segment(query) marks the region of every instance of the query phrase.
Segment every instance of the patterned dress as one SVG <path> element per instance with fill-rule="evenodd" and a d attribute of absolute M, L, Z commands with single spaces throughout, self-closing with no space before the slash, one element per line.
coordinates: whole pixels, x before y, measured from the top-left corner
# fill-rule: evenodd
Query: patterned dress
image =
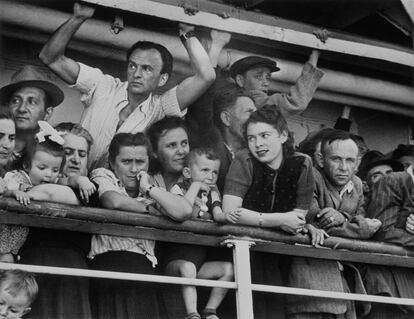
<path fill-rule="evenodd" d="M 20 249 L 26 240 L 27 236 L 28 236 L 29 228 L 15 225 L 0 224 L 0 253 L 3 254 L 11 253 L 17 255 Z M 29 190 L 33 186 L 28 175 L 24 171 L 20 170 L 14 170 L 5 174 L 4 181 L 5 187 L 9 190 L 18 190 L 25 191 Z"/>

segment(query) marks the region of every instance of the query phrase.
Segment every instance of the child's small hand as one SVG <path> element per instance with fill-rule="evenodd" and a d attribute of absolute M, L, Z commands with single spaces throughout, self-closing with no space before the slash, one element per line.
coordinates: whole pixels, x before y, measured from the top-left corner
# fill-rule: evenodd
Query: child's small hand
<path fill-rule="evenodd" d="M 96 190 L 96 186 L 85 176 L 80 176 L 78 179 L 78 186 L 80 193 L 81 199 L 87 203 L 89 202 L 89 198 Z"/>
<path fill-rule="evenodd" d="M 207 184 L 203 182 L 198 182 L 199 190 L 199 191 L 204 192 L 207 194 L 209 194 L 210 190 L 210 186 Z"/>
<path fill-rule="evenodd" d="M 233 223 L 237 223 L 238 221 L 241 216 L 241 210 L 244 208 L 240 208 L 233 211 L 224 213 L 225 219 L 226 222 Z"/>
<path fill-rule="evenodd" d="M 21 202 L 19 203 L 21 204 L 26 206 L 26 205 L 30 204 L 30 199 L 31 199 L 29 195 L 28 194 L 24 192 L 19 190 L 15 190 L 14 193 L 14 195 L 17 201 Z"/>
<path fill-rule="evenodd" d="M 320 246 L 324 244 L 324 239 L 329 237 L 329 236 L 324 230 L 317 228 L 314 226 L 310 224 L 306 224 L 304 228 L 304 233 L 308 233 L 311 239 L 312 245 L 315 247 L 322 247 Z"/>

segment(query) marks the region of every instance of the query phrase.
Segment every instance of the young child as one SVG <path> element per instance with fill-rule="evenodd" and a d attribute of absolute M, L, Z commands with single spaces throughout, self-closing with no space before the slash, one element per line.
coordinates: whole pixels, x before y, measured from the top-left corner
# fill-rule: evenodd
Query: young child
<path fill-rule="evenodd" d="M 42 190 L 38 190 L 30 191 L 34 186 L 39 185 L 56 183 L 60 171 L 63 163 L 64 151 L 62 145 L 64 140 L 54 131 L 46 133 L 41 130 L 36 137 L 38 141 L 30 145 L 25 152 L 22 163 L 22 169 L 7 172 L 4 178 L 6 188 L 3 195 L 9 197 L 13 197 L 22 204 L 26 205 L 30 203 L 30 199 L 35 199 L 42 200 Z M 14 257 L 26 240 L 29 228 L 15 225 L 0 225 L 0 261 L 5 262 L 14 262 Z M 51 191 L 61 192 L 63 190 L 55 185 Z M 68 197 L 66 191 L 61 197 Z"/>
<path fill-rule="evenodd" d="M 225 217 L 221 209 L 221 200 L 219 192 L 216 186 L 220 164 L 219 156 L 211 148 L 196 148 L 190 152 L 187 156 L 183 171 L 183 181 L 178 183 L 172 187 L 171 192 L 185 197 L 193 207 L 193 218 L 211 219 L 211 215 L 216 221 L 225 222 Z M 217 251 L 220 255 L 220 250 L 213 248 L 209 248 L 191 245 L 177 245 L 177 249 L 169 258 L 170 262 L 168 263 L 167 267 L 171 272 L 184 277 L 208 279 L 216 279 L 226 281 L 232 280 L 233 276 L 233 267 L 231 261 L 223 261 L 226 259 L 232 260 L 224 256 L 218 256 Z M 227 289 L 219 288 L 213 288 L 206 306 L 202 313 L 201 318 L 213 319 L 217 318 L 216 313 L 216 309 L 221 303 L 227 292 Z M 195 286 L 182 286 L 182 293 L 187 313 L 187 319 L 197 319 L 201 317 L 197 311 L 197 294 Z"/>
<path fill-rule="evenodd" d="M 18 269 L 0 270 L 0 318 L 13 319 L 21 318 L 31 310 L 30 306 L 36 298 L 38 291 L 38 286 L 33 274 Z"/>

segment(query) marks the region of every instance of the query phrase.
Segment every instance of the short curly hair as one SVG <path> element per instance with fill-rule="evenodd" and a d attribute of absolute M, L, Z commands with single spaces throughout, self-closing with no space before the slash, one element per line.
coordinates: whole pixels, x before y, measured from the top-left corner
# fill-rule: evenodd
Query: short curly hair
<path fill-rule="evenodd" d="M 285 118 L 278 107 L 274 105 L 269 105 L 267 104 L 262 107 L 251 114 L 244 126 L 243 132 L 245 140 L 247 141 L 247 128 L 249 124 L 256 123 L 266 123 L 270 125 L 274 128 L 280 133 L 285 132 L 287 133 L 287 139 L 285 143 L 283 143 L 283 154 L 286 156 L 291 156 L 294 152 L 294 142 L 293 135 L 289 129 L 287 122 Z"/>

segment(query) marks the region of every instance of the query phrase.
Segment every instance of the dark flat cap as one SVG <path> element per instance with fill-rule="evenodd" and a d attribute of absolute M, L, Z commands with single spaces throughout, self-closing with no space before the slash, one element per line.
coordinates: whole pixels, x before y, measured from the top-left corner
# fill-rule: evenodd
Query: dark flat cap
<path fill-rule="evenodd" d="M 403 171 L 404 169 L 403 165 L 399 162 L 386 156 L 379 151 L 371 150 L 366 153 L 362 158 L 358 171 L 358 175 L 362 180 L 366 180 L 366 176 L 370 169 L 376 166 L 384 165 L 388 165 L 395 171 Z"/>
<path fill-rule="evenodd" d="M 246 57 L 241 59 L 232 64 L 229 71 L 232 78 L 235 78 L 237 74 L 242 74 L 247 71 L 253 68 L 262 66 L 266 67 L 270 69 L 270 72 L 275 72 L 281 70 L 277 66 L 276 62 L 272 60 L 258 56 L 248 56 Z"/>
<path fill-rule="evenodd" d="M 403 144 L 399 144 L 397 148 L 393 151 L 392 156 L 393 159 L 397 160 L 402 157 L 405 156 L 414 156 L 414 145 Z"/>
<path fill-rule="evenodd" d="M 51 81 L 48 77 L 39 67 L 31 65 L 26 65 L 14 73 L 11 79 L 11 83 L 5 86 L 0 89 L 0 103 L 3 105 L 8 105 L 10 99 L 12 94 L 19 89 L 25 87 L 35 87 L 43 90 L 48 96 L 51 104 L 47 107 L 55 107 L 61 103 L 64 98 L 64 94 L 60 88 Z"/>

